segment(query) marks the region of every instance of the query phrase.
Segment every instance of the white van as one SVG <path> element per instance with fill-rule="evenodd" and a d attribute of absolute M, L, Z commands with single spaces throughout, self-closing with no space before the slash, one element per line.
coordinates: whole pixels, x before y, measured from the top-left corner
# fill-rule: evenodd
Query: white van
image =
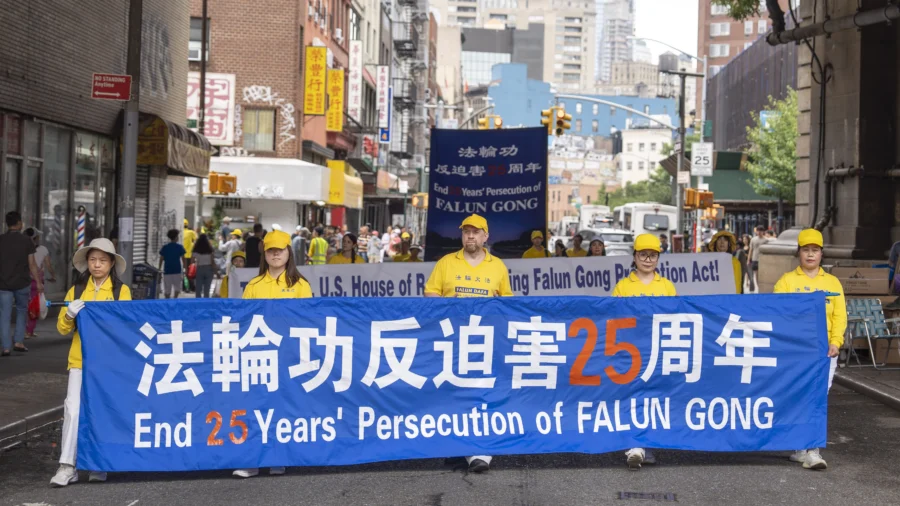
<path fill-rule="evenodd" d="M 629 231 L 635 236 L 645 233 L 657 235 L 664 233 L 668 234 L 673 230 L 678 230 L 677 215 L 677 210 L 675 206 L 664 205 L 657 203 L 629 203 L 615 208 L 613 212 L 618 227 Z"/>

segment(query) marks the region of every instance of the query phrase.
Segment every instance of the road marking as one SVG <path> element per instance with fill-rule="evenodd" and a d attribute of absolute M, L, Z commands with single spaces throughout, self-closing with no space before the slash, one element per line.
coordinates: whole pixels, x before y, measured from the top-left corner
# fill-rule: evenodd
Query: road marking
<path fill-rule="evenodd" d="M 127 506 L 132 506 L 136 505 L 139 501 L 140 500 L 134 500 L 134 501 L 128 504 Z"/>

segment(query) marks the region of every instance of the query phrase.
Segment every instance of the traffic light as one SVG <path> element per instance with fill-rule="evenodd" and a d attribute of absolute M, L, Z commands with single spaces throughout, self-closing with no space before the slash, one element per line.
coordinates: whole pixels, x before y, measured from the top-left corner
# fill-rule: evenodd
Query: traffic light
<path fill-rule="evenodd" d="M 700 209 L 705 209 L 712 208 L 714 204 L 713 192 L 705 191 L 698 191 L 697 194 L 698 205 L 696 206 Z"/>
<path fill-rule="evenodd" d="M 477 119 L 477 129 L 482 130 L 487 130 L 490 128 L 489 123 L 489 119 L 490 118 L 486 117 L 485 118 L 481 118 Z"/>
<path fill-rule="evenodd" d="M 690 210 L 699 208 L 699 202 L 697 189 L 689 188 L 684 189 L 684 208 Z"/>
<path fill-rule="evenodd" d="M 570 123 L 572 117 L 569 113 L 568 115 L 563 108 L 557 108 L 556 113 L 557 120 L 556 123 L 556 135 L 559 136 L 563 135 L 565 131 L 571 128 Z"/>
<path fill-rule="evenodd" d="M 490 116 L 490 117 L 493 121 L 493 128 L 496 129 L 501 129 L 502 127 L 502 118 L 498 115 Z"/>
<path fill-rule="evenodd" d="M 228 194 L 236 192 L 237 186 L 237 177 L 226 173 L 220 173 L 210 172 L 208 177 L 209 187 L 209 193 L 214 194 Z"/>
<path fill-rule="evenodd" d="M 542 116 L 541 123 L 542 125 L 546 126 L 548 135 L 553 135 L 554 129 L 554 125 L 555 107 L 551 107 L 550 109 L 540 111 Z"/>

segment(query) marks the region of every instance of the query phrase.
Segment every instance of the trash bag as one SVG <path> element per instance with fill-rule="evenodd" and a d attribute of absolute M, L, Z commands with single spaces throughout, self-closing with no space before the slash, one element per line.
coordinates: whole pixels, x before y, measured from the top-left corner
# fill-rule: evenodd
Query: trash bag
<path fill-rule="evenodd" d="M 33 297 L 30 301 L 27 308 L 28 314 L 29 319 L 38 319 L 40 316 L 40 298 L 39 294 Z"/>
<path fill-rule="evenodd" d="M 39 293 L 40 303 L 40 312 L 39 319 L 44 320 L 47 316 L 49 312 L 49 309 L 44 293 Z"/>

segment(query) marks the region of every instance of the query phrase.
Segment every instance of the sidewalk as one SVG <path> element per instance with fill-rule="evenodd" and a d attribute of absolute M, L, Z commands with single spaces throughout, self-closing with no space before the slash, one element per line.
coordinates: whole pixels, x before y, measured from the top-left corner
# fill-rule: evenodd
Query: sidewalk
<path fill-rule="evenodd" d="M 871 367 L 843 367 L 836 371 L 834 382 L 880 402 L 895 409 L 900 410 L 900 370 L 876 370 Z"/>

